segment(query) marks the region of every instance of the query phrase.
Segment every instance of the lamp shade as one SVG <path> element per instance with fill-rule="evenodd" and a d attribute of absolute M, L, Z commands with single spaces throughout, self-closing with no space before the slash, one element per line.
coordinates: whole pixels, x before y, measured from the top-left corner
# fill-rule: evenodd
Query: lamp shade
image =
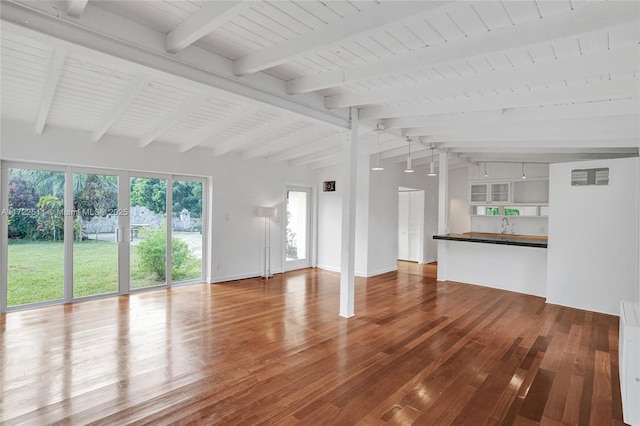
<path fill-rule="evenodd" d="M 274 218 L 277 217 L 277 208 L 273 207 L 257 207 L 257 211 L 256 212 L 257 216 L 262 217 Z"/>

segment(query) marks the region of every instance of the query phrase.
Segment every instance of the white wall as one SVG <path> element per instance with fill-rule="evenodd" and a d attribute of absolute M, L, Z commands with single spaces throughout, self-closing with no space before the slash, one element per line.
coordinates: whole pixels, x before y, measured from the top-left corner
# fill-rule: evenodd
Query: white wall
<path fill-rule="evenodd" d="M 638 300 L 639 262 L 639 198 L 640 186 L 638 177 L 640 162 L 639 158 L 626 158 L 572 163 L 552 164 L 550 170 L 550 199 L 547 302 L 610 314 L 619 314 L 619 305 L 622 300 Z M 610 184 L 606 186 L 571 186 L 570 175 L 572 168 L 610 167 Z"/>
<path fill-rule="evenodd" d="M 462 233 L 470 231 L 471 227 L 470 221 L 469 194 L 468 171 L 467 167 L 449 168 L 448 190 L 449 200 L 449 216 L 448 221 L 450 233 Z"/>
<path fill-rule="evenodd" d="M 317 174 L 317 182 L 319 190 L 318 197 L 318 245 L 317 266 L 321 268 L 333 271 L 340 271 L 341 265 L 342 200 L 344 188 L 343 185 L 344 179 L 342 166 L 333 166 L 325 168 L 319 170 Z M 322 192 L 322 182 L 336 180 L 336 192 Z"/>
<path fill-rule="evenodd" d="M 448 184 L 449 182 L 448 192 L 449 198 L 458 198 L 469 199 L 469 184 L 468 167 L 457 167 L 449 169 Z M 473 167 L 475 166 L 468 166 Z"/>
<path fill-rule="evenodd" d="M 368 275 L 370 276 L 392 271 L 397 269 L 398 239 L 398 190 L 401 170 L 397 164 L 389 161 L 381 162 L 386 170 L 380 171 L 372 171 L 370 175 L 369 202 L 369 226 Z M 372 165 L 374 160 L 372 156 Z"/>
<path fill-rule="evenodd" d="M 255 216 L 255 206 L 274 206 L 278 208 L 278 218 L 272 222 L 272 272 L 281 272 L 283 264 L 283 210 L 286 184 L 313 187 L 317 184 L 315 174 L 306 167 L 291 168 L 284 163 L 270 164 L 261 159 L 243 160 L 233 154 L 214 158 L 208 150 L 195 149 L 183 154 L 177 153 L 175 146 L 161 143 L 153 143 L 145 148 L 139 148 L 136 140 L 107 136 L 100 142 L 92 142 L 89 133 L 55 128 L 48 125 L 42 135 L 35 135 L 32 125 L 3 120 L 1 132 L 3 160 L 11 160 L 151 172 L 204 176 L 210 178 L 213 184 L 212 252 L 209 257 L 211 267 L 206 277 L 211 283 L 260 275 L 263 269 L 264 219 Z"/>
<path fill-rule="evenodd" d="M 371 276 L 397 269 L 397 199 L 399 169 L 394 163 L 382 161 L 385 171 L 370 171 L 371 159 L 366 152 L 358 157 L 358 178 L 356 196 L 356 225 L 355 274 L 359 276 Z M 330 193 L 319 192 L 318 203 L 318 267 L 329 270 L 340 271 L 341 263 L 341 236 L 342 206 L 344 171 L 342 165 L 323 168 L 317 172 L 318 185 L 327 180 L 336 180 L 336 192 Z"/>

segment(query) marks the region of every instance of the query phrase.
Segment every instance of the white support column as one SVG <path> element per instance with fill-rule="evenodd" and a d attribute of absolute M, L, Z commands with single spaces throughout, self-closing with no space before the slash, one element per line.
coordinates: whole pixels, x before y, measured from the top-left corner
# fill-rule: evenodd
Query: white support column
<path fill-rule="evenodd" d="M 6 298 L 7 280 L 7 268 L 8 254 L 6 249 L 8 246 L 8 233 L 3 231 L 7 229 L 9 212 L 8 209 L 8 168 L 6 167 L 0 161 L 0 229 L 4 232 L 0 232 L 0 261 L 0 313 L 5 312 L 7 302 Z"/>
<path fill-rule="evenodd" d="M 358 108 L 350 107 L 351 123 L 350 132 L 344 146 L 344 176 L 342 208 L 342 229 L 340 293 L 340 316 L 347 318 L 354 316 L 355 260 L 355 234 L 356 200 L 358 145 Z"/>
<path fill-rule="evenodd" d="M 444 148 L 439 154 L 439 168 L 438 175 L 439 183 L 438 206 L 438 235 L 447 234 L 449 229 L 448 224 L 448 154 L 448 150 Z M 438 259 L 437 280 L 442 281 L 446 280 L 446 261 L 447 257 L 446 248 L 446 241 L 438 240 Z"/>

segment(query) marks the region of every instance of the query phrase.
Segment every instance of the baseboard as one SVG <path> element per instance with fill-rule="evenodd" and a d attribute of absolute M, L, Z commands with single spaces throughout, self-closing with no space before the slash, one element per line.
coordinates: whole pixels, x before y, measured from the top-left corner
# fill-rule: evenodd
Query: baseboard
<path fill-rule="evenodd" d="M 422 264 L 427 264 L 432 263 L 437 261 L 437 259 L 433 258 L 428 259 L 424 260 Z"/>
<path fill-rule="evenodd" d="M 246 273 L 230 275 L 218 277 L 214 277 L 213 280 L 208 280 L 209 283 L 218 283 L 232 281 L 245 279 L 252 278 L 258 278 L 262 277 L 263 272 L 261 270 L 260 272 Z M 272 270 L 272 274 L 279 274 L 283 271 L 279 269 L 277 270 Z"/>
<path fill-rule="evenodd" d="M 354 276 L 366 278 L 398 270 L 397 266 L 393 266 L 395 267 L 386 268 L 378 270 L 368 273 L 361 271 L 355 271 Z M 330 271 L 339 273 L 341 272 L 340 268 L 337 268 L 326 265 L 318 265 L 317 268 Z"/>
<path fill-rule="evenodd" d="M 395 266 L 381 269 L 370 272 L 366 277 L 371 277 L 379 275 L 390 272 L 397 271 L 398 269 L 397 265 Z"/>
<path fill-rule="evenodd" d="M 333 272 L 337 272 L 339 273 L 341 271 L 340 268 L 338 268 L 331 266 L 327 265 L 319 264 L 316 267 L 319 269 L 321 269 Z"/>

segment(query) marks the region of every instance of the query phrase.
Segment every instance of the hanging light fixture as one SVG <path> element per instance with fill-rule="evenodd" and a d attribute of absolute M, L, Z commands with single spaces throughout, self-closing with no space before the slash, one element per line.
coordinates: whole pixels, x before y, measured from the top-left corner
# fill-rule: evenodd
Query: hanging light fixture
<path fill-rule="evenodd" d="M 487 163 L 485 160 L 484 165 L 484 176 L 485 178 L 488 177 L 487 168 L 486 169 Z"/>
<path fill-rule="evenodd" d="M 431 143 L 429 147 L 431 151 L 431 159 L 430 166 L 428 174 L 428 176 L 432 177 L 437 175 L 435 171 L 434 154 L 435 146 L 432 144 Z"/>
<path fill-rule="evenodd" d="M 379 159 L 380 149 L 380 135 L 384 129 L 384 128 L 381 123 L 377 123 L 376 129 L 374 130 L 377 134 L 377 147 L 376 158 L 376 162 L 375 166 L 372 167 L 371 170 L 376 171 L 380 171 L 384 170 L 384 167 L 380 165 Z"/>
<path fill-rule="evenodd" d="M 407 141 L 409 145 L 409 151 L 407 159 L 407 165 L 405 170 L 403 171 L 406 173 L 412 173 L 415 171 L 412 169 L 411 160 L 411 140 L 408 136 L 407 139 Z"/>
<path fill-rule="evenodd" d="M 527 178 L 525 172 L 525 164 L 523 161 L 522 166 L 522 179 L 526 179 Z"/>

